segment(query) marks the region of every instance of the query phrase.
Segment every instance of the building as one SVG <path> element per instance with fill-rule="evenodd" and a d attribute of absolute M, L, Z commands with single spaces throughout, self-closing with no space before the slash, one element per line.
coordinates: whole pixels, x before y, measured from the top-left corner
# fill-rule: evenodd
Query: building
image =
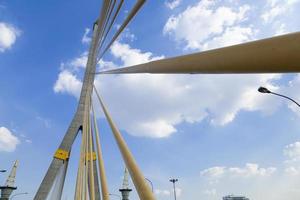
<path fill-rule="evenodd" d="M 250 199 L 243 196 L 228 195 L 228 196 L 223 197 L 223 200 L 248 200 Z"/>

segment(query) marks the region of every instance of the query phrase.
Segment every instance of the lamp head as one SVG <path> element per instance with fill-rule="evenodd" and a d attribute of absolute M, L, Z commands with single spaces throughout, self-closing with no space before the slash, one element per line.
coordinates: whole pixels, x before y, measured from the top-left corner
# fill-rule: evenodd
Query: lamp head
<path fill-rule="evenodd" d="M 258 90 L 260 93 L 271 93 L 271 91 L 264 87 L 259 87 Z"/>

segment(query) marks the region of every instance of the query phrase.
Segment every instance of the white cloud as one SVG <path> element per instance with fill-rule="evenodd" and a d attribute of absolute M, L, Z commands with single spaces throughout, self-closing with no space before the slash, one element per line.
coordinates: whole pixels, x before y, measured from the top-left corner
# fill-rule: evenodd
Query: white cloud
<path fill-rule="evenodd" d="M 212 124 L 219 125 L 225 125 L 233 121 L 238 113 L 242 110 L 253 111 L 260 110 L 266 113 L 272 112 L 278 105 L 279 99 L 260 95 L 257 91 L 258 86 L 262 85 L 274 88 L 272 81 L 281 77 L 278 75 L 194 75 L 166 75 L 133 74 L 129 75 L 102 75 L 96 77 L 95 85 L 100 89 L 102 95 L 119 127 L 136 136 L 144 136 L 158 138 L 167 137 L 178 131 L 175 126 L 183 122 L 193 123 L 200 122 L 205 118 L 209 118 Z M 119 60 L 121 66 L 127 66 L 163 58 L 163 56 L 155 56 L 150 52 L 145 52 L 131 47 L 127 44 L 116 42 L 113 46 L 111 50 L 113 57 Z M 78 97 L 80 92 L 81 84 L 76 71 L 69 70 L 65 67 L 61 72 L 55 84 L 54 89 L 55 93 L 68 93 Z M 106 68 L 116 67 L 116 64 L 101 60 L 100 65 Z"/>
<path fill-rule="evenodd" d="M 46 128 L 50 128 L 51 126 L 51 120 L 43 118 L 44 117 L 38 116 L 37 115 L 36 119 L 41 122 L 42 122 L 42 123 Z"/>
<path fill-rule="evenodd" d="M 88 52 L 83 52 L 80 56 L 73 59 L 65 63 L 61 63 L 60 69 L 61 71 L 66 70 L 73 71 L 77 71 L 81 69 L 86 67 L 88 56 Z"/>
<path fill-rule="evenodd" d="M 125 28 L 122 33 L 119 39 L 117 40 L 122 41 L 127 41 L 125 40 L 132 42 L 137 39 L 135 35 L 132 33 L 131 33 L 130 29 L 126 28 Z"/>
<path fill-rule="evenodd" d="M 300 161 L 300 143 L 299 141 L 288 145 L 284 148 L 284 155 L 288 157 L 290 162 L 296 161 Z"/>
<path fill-rule="evenodd" d="M 217 167 L 212 167 L 204 170 L 199 173 L 203 176 L 204 176 L 212 178 L 218 178 L 224 175 L 226 167 L 225 169 L 225 167 L 215 166 Z"/>
<path fill-rule="evenodd" d="M 300 169 L 292 166 L 291 167 L 287 167 L 285 170 L 285 173 L 291 176 L 296 176 L 300 174 Z"/>
<path fill-rule="evenodd" d="M 252 39 L 251 35 L 253 32 L 250 27 L 241 28 L 239 24 L 248 18 L 246 16 L 251 7 L 247 5 L 243 5 L 237 8 L 232 7 L 219 6 L 216 1 L 207 0 L 203 0 L 198 2 L 195 6 L 190 6 L 184 11 L 176 16 L 171 16 L 168 20 L 164 27 L 163 33 L 173 37 L 177 41 L 184 41 L 186 44 L 186 48 L 195 49 L 207 49 L 207 46 L 217 47 L 214 45 L 210 45 L 210 40 L 216 38 L 216 42 L 224 43 L 224 45 L 234 44 L 246 41 Z M 226 40 L 230 37 L 230 42 L 226 44 Z M 217 46 L 223 45 L 221 43 Z"/>
<path fill-rule="evenodd" d="M 28 139 L 26 139 L 25 142 L 31 144 L 32 142 L 32 140 Z"/>
<path fill-rule="evenodd" d="M 87 63 L 87 59 L 88 53 L 86 52 L 84 52 L 80 57 L 76 58 L 69 63 L 69 65 L 70 65 L 76 68 L 85 68 Z"/>
<path fill-rule="evenodd" d="M 87 28 L 86 27 L 85 32 L 82 38 L 81 42 L 84 44 L 89 44 L 91 42 L 91 38 L 88 36 L 90 32 L 90 30 L 91 29 Z"/>
<path fill-rule="evenodd" d="M 272 20 L 276 17 L 282 14 L 286 11 L 284 7 L 283 9 L 281 6 L 275 6 L 273 7 L 269 10 L 262 14 L 262 16 L 261 16 L 265 22 L 268 22 Z"/>
<path fill-rule="evenodd" d="M 20 35 L 20 31 L 18 29 L 11 25 L 3 22 L 0 22 L 0 52 L 4 52 L 5 50 L 10 49 L 12 45 L 16 42 L 17 37 Z"/>
<path fill-rule="evenodd" d="M 165 3 L 165 4 L 168 8 L 172 10 L 180 5 L 181 1 L 182 0 L 167 0 Z"/>
<path fill-rule="evenodd" d="M 205 118 L 211 118 L 211 124 L 222 125 L 232 122 L 240 110 L 246 110 L 250 111 L 259 110 L 270 112 L 278 105 L 274 98 L 263 97 L 257 91 L 258 85 L 270 85 L 269 81 L 274 79 L 277 76 L 251 75 L 203 75 L 205 76 L 197 75 L 193 76 L 183 75 L 145 75 L 104 76 L 97 78 L 96 84 L 102 93 L 113 115 L 118 122 L 121 128 L 125 129 L 133 135 L 138 135 L 154 137 L 165 137 L 177 131 L 176 125 L 183 122 L 194 123 L 202 121 Z M 274 104 L 269 104 L 268 101 L 274 101 Z M 233 86 L 236 90 L 230 90 Z M 118 100 L 122 98 L 122 103 Z"/>
<path fill-rule="evenodd" d="M 176 187 L 175 191 L 176 189 L 176 195 L 177 197 L 181 197 L 182 193 L 182 189 L 178 187 Z"/>
<path fill-rule="evenodd" d="M 168 190 L 166 189 L 155 189 L 154 191 L 155 195 L 164 197 L 169 196 L 173 193 L 173 188 L 172 188 Z M 176 196 L 179 197 L 182 195 L 182 189 L 177 186 L 175 190 L 176 190 Z"/>
<path fill-rule="evenodd" d="M 143 63 L 147 62 L 164 58 L 164 56 L 152 56 L 154 55 L 150 52 L 141 52 L 141 50 L 132 48 L 127 44 L 116 41 L 112 47 L 111 50 L 111 52 L 115 58 L 121 59 L 123 66 L 128 66 Z"/>
<path fill-rule="evenodd" d="M 167 137 L 178 131 L 176 126 L 183 122 L 192 123 L 198 123 L 205 119 L 209 119 L 212 125 L 225 125 L 233 121 L 240 111 L 261 111 L 266 114 L 271 113 L 282 103 L 281 99 L 262 95 L 257 92 L 258 86 L 265 86 L 275 91 L 279 91 L 279 87 L 275 85 L 274 81 L 280 79 L 280 75 L 273 74 L 233 75 L 167 75 L 131 74 L 129 75 L 102 75 L 96 77 L 95 84 L 100 90 L 113 116 L 120 128 L 135 136 L 142 136 L 158 138 Z M 165 34 L 173 35 L 176 40 L 182 40 L 186 42 L 188 48 L 209 49 L 247 41 L 252 38 L 256 31 L 252 26 L 246 27 L 242 25 L 247 18 L 247 14 L 252 7 L 245 5 L 241 5 L 233 7 L 220 6 L 218 1 L 203 0 L 175 16 L 170 17 L 164 28 Z M 117 40 L 111 48 L 111 52 L 114 62 L 100 60 L 99 65 L 104 69 L 128 66 L 164 58 L 164 56 L 157 56 L 150 52 L 146 52 Z M 80 92 L 81 82 L 78 78 L 78 72 L 74 69 L 80 69 L 86 65 L 87 52 L 65 64 L 54 87 L 54 92 L 68 93 L 78 97 Z M 284 88 L 286 92 L 294 90 L 300 87 L 300 78 L 294 78 L 288 87 Z M 296 110 L 291 104 L 291 109 Z"/>
<path fill-rule="evenodd" d="M 214 49 L 221 46 L 228 46 L 249 41 L 249 40 L 254 34 L 254 30 L 251 28 L 247 27 L 233 26 L 235 27 L 230 27 L 226 28 L 226 29 L 222 35 L 218 36 L 217 36 L 206 42 L 202 45 L 202 48 L 203 50 Z"/>
<path fill-rule="evenodd" d="M 247 178 L 250 177 L 263 177 L 272 175 L 276 170 L 276 168 L 275 167 L 263 168 L 258 166 L 260 165 L 253 163 L 246 163 L 245 167 L 220 167 L 218 166 L 209 168 L 202 171 L 199 173 L 203 176 L 212 179 L 218 179 L 224 177 L 230 178 L 239 177 Z"/>
<path fill-rule="evenodd" d="M 209 196 L 216 196 L 217 195 L 217 191 L 214 187 L 213 189 L 208 189 L 203 191 L 203 193 Z"/>
<path fill-rule="evenodd" d="M 171 192 L 169 190 L 165 190 L 155 189 L 154 192 L 156 195 L 170 196 Z"/>
<path fill-rule="evenodd" d="M 234 167 L 232 168 L 228 168 L 228 172 L 234 176 L 243 177 L 263 176 L 269 176 L 273 174 L 276 170 L 276 167 L 262 168 L 258 166 L 260 165 L 252 163 L 247 163 L 245 167 L 243 168 Z"/>
<path fill-rule="evenodd" d="M 273 200 L 292 199 L 297 199 L 300 195 L 300 191 L 297 189 L 299 185 L 300 166 L 299 163 L 291 162 L 287 163 L 282 160 L 278 160 L 280 164 L 276 167 L 266 167 L 268 168 L 261 167 L 257 164 L 249 163 L 242 167 L 214 167 L 203 170 L 201 179 L 200 177 L 202 193 L 205 194 L 204 199 L 210 199 L 219 200 L 225 194 L 242 194 L 252 199 L 260 199 L 262 194 L 269 199 Z M 297 142 L 287 145 L 284 149 L 284 153 L 289 159 L 298 158 L 299 154 L 298 149 L 299 144 Z"/>
<path fill-rule="evenodd" d="M 77 97 L 79 96 L 82 84 L 82 82 L 71 72 L 67 70 L 62 70 L 64 71 L 61 71 L 55 84 L 53 90 L 57 93 L 68 93 L 73 95 Z"/>
<path fill-rule="evenodd" d="M 15 151 L 16 148 L 19 143 L 20 145 L 20 141 L 15 135 L 14 136 L 10 130 L 4 127 L 0 127 L 0 151 L 11 152 Z"/>
<path fill-rule="evenodd" d="M 267 0 L 267 4 L 265 9 L 261 16 L 261 17 L 265 22 L 269 23 L 274 21 L 275 19 L 280 17 L 284 15 L 292 9 L 294 5 L 300 2 L 299 0 L 283 0 L 285 1 L 279 0 Z"/>
<path fill-rule="evenodd" d="M 298 74 L 294 76 L 293 79 L 288 82 L 288 86 L 282 86 L 278 92 L 280 93 L 288 96 L 291 97 L 298 102 L 300 101 L 300 95 L 298 91 L 298 90 L 300 86 L 300 74 Z M 298 106 L 293 102 L 289 101 L 286 99 L 282 99 L 284 102 L 288 104 L 289 108 L 299 116 L 300 116 L 300 111 Z"/>
<path fill-rule="evenodd" d="M 277 29 L 275 33 L 275 36 L 282 35 L 288 33 L 287 28 L 286 30 L 286 25 L 283 23 L 281 23 Z"/>
<path fill-rule="evenodd" d="M 98 63 L 99 66 L 101 66 L 101 70 L 107 70 L 112 69 L 118 67 L 116 64 L 110 61 L 105 61 L 102 59 L 100 59 Z"/>

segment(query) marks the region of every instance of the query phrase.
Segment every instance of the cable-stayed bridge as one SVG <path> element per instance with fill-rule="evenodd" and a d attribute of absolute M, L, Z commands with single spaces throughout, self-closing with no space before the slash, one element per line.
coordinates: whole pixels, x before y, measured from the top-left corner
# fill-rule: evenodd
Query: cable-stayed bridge
<path fill-rule="evenodd" d="M 93 26 L 93 35 L 90 47 L 87 64 L 78 106 L 73 119 L 59 147 L 55 153 L 52 161 L 42 182 L 37 191 L 34 200 L 61 199 L 71 151 L 75 138 L 81 133 L 80 159 L 79 159 L 76 183 L 74 183 L 75 190 L 74 199 L 79 200 L 109 200 L 109 191 L 106 177 L 105 166 L 102 154 L 100 135 L 95 113 L 94 104 L 91 97 L 95 94 L 109 124 L 123 159 L 140 199 L 145 200 L 154 200 L 155 198 L 124 139 L 108 110 L 100 94 L 94 86 L 94 81 L 95 75 L 130 73 L 183 73 L 192 74 L 196 73 L 215 74 L 244 73 L 277 73 L 300 72 L 300 33 L 295 33 L 271 38 L 213 50 L 170 58 L 154 61 L 138 65 L 98 72 L 96 72 L 96 66 L 99 61 L 107 52 L 120 35 L 141 9 L 146 0 L 137 0 L 128 14 L 116 31 L 112 28 L 115 24 L 120 12 L 126 1 L 122 0 L 103 0 L 101 6 L 100 13 Z"/>

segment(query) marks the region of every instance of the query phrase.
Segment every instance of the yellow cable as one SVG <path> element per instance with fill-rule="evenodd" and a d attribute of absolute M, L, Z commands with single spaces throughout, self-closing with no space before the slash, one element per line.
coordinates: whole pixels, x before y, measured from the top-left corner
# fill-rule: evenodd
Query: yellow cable
<path fill-rule="evenodd" d="M 103 160 L 101 145 L 99 135 L 99 131 L 98 127 L 95 113 L 94 109 L 93 104 L 91 104 L 93 117 L 94 123 L 94 128 L 96 137 L 97 149 L 98 161 L 99 169 L 99 173 L 101 185 L 101 189 L 102 199 L 105 200 L 109 200 L 109 192 L 108 187 L 105 170 L 104 159 Z"/>

